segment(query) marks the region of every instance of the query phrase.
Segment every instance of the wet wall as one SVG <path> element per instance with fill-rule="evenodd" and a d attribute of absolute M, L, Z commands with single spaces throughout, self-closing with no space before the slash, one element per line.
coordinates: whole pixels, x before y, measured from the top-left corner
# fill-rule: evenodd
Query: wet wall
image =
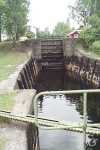
<path fill-rule="evenodd" d="M 32 56 L 29 60 L 24 66 L 19 74 L 16 82 L 15 89 L 35 89 L 35 85 L 40 71 L 41 69 L 41 64 L 37 62 L 39 61 L 35 60 L 37 59 L 33 59 Z"/>
<path fill-rule="evenodd" d="M 100 60 L 97 60 L 90 57 L 84 56 L 79 56 L 75 48 L 75 39 L 74 41 L 70 39 L 44 39 L 40 40 L 35 40 L 32 42 L 33 50 L 31 59 L 28 61 L 20 73 L 17 79 L 17 84 L 16 88 L 23 89 L 34 89 L 36 84 L 39 73 L 43 68 L 57 68 L 58 66 L 58 69 L 65 68 L 66 75 L 74 79 L 78 82 L 78 81 L 84 83 L 87 87 L 88 88 L 100 88 Z M 56 52 L 56 56 L 55 54 Z M 50 53 L 50 57 L 49 55 Z"/>
<path fill-rule="evenodd" d="M 86 57 L 79 57 L 72 55 L 74 56 L 68 57 L 66 57 L 65 60 L 65 67 L 66 73 L 69 77 L 74 79 L 75 80 L 84 84 L 86 89 L 86 85 L 87 87 L 88 88 L 100 88 L 100 61 L 98 60 L 93 59 Z"/>
<path fill-rule="evenodd" d="M 34 92 L 33 88 L 34 89 L 36 89 L 36 85 L 39 74 L 41 70 L 41 64 L 39 64 L 37 60 L 31 57 L 30 59 L 24 66 L 20 72 L 16 81 L 15 89 L 19 89 L 22 90 L 27 89 L 31 89 L 33 90 L 33 94 Z M 27 140 L 27 148 L 25 149 L 30 150 L 40 150 L 39 143 L 39 136 L 38 129 L 35 125 L 31 124 L 27 124 L 27 128 L 25 128 L 27 137 L 26 136 Z M 29 108 L 31 112 L 30 111 L 31 115 L 33 111 L 33 104 L 29 106 L 31 107 Z M 31 99 L 31 102 L 33 102 L 33 96 Z M 30 99 L 27 99 L 27 103 L 29 100 Z M 24 98 L 24 95 L 23 96 Z M 28 110 L 28 107 L 27 108 Z"/>

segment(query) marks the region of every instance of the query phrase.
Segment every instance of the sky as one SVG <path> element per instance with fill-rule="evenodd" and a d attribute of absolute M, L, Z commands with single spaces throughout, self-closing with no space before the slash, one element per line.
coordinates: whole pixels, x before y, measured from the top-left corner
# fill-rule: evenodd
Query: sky
<path fill-rule="evenodd" d="M 70 5 L 74 6 L 76 0 L 30 0 L 29 17 L 29 25 L 30 25 L 32 30 L 34 31 L 35 29 L 32 27 L 35 26 L 41 29 L 42 30 L 43 30 L 47 27 L 49 27 L 50 31 L 52 31 L 54 27 L 57 23 L 58 22 L 66 22 L 68 17 L 70 17 L 70 14 L 68 6 Z M 72 27 L 76 27 L 77 29 L 77 23 L 76 25 L 75 21 L 71 20 L 70 23 L 70 24 Z"/>

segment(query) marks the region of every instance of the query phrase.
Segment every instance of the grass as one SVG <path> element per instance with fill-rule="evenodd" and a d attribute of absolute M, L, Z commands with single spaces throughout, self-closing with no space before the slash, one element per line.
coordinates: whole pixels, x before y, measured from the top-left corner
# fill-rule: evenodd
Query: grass
<path fill-rule="evenodd" d="M 100 50 L 94 50 L 87 48 L 83 48 L 82 44 L 78 43 L 77 43 L 75 48 L 81 50 L 82 50 L 87 53 L 90 53 L 90 55 L 92 58 L 96 58 L 96 59 L 100 58 Z"/>
<path fill-rule="evenodd" d="M 27 58 L 27 53 L 23 52 L 19 52 L 12 48 L 12 44 L 10 43 L 0 43 L 0 81 L 3 80 L 7 79 L 8 76 L 12 73 L 13 73 L 17 65 L 18 65 L 24 62 Z"/>
<path fill-rule="evenodd" d="M 13 109 L 14 103 L 15 103 L 14 98 L 16 95 L 16 94 L 14 91 L 13 93 L 1 94 L 0 95 L 0 110 L 7 111 L 11 111 L 12 107 Z"/>
<path fill-rule="evenodd" d="M 2 137 L 0 137 L 0 150 L 4 150 L 5 149 L 6 139 Z"/>
<path fill-rule="evenodd" d="M 88 50 L 95 54 L 99 56 L 100 58 L 100 50 L 95 50 L 97 49 L 93 50 L 90 49 Z"/>

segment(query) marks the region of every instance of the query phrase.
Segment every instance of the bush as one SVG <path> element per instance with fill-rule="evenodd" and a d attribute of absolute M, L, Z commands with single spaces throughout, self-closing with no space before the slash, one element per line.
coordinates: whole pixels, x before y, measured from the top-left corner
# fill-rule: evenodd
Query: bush
<path fill-rule="evenodd" d="M 35 37 L 35 33 L 30 31 L 26 33 L 26 37 L 29 39 L 34 39 Z"/>
<path fill-rule="evenodd" d="M 94 52 L 98 54 L 100 54 L 100 40 L 94 42 L 93 43 L 90 47 L 90 49 Z"/>
<path fill-rule="evenodd" d="M 95 30 L 92 28 L 82 28 L 84 29 L 80 32 L 80 36 L 82 44 L 84 48 L 89 48 L 91 44 L 95 41 L 95 33 L 94 35 Z"/>

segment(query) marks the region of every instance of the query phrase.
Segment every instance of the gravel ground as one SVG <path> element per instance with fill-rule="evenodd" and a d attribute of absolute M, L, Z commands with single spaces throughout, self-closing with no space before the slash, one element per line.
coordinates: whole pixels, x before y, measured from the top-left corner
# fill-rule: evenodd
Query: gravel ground
<path fill-rule="evenodd" d="M 19 127 L 20 128 L 11 125 L 7 125 L 6 127 L 5 124 L 3 128 L 2 126 L 0 129 L 0 136 L 3 136 L 7 141 L 5 146 L 5 150 L 27 150 L 27 145 L 26 142 L 27 144 L 27 139 L 24 137 L 28 137 L 26 136 L 26 132 L 25 128 Z"/>

